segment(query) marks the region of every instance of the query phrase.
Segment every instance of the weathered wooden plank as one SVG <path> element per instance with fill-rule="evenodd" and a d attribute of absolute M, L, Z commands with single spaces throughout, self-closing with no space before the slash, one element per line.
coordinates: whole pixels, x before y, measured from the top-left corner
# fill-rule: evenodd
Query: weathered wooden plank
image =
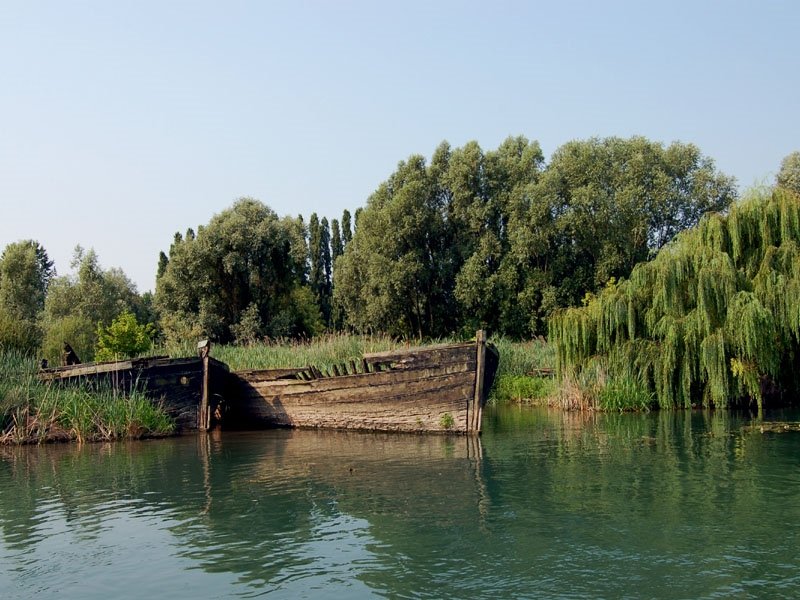
<path fill-rule="evenodd" d="M 45 380 L 54 380 L 97 375 L 115 372 L 132 368 L 131 360 L 118 363 L 89 363 L 43 371 L 39 376 Z"/>
<path fill-rule="evenodd" d="M 367 355 L 363 358 L 368 364 L 373 365 L 379 363 L 391 364 L 393 369 L 408 368 L 420 368 L 468 360 L 475 361 L 475 344 L 469 344 L 463 344 L 440 346 L 436 346 L 431 349 L 424 349 L 413 351 L 394 351 Z"/>
<path fill-rule="evenodd" d="M 238 371 L 237 375 L 241 377 L 246 377 L 249 379 L 255 379 L 265 381 L 270 381 L 283 378 L 287 378 L 293 376 L 297 376 L 306 371 L 306 368 L 277 368 L 279 369 L 255 370 L 250 370 Z"/>
<path fill-rule="evenodd" d="M 291 394 L 286 394 L 286 386 L 275 388 L 265 384 L 243 393 L 242 401 L 251 416 L 277 425 L 391 430 L 396 431 L 450 431 L 463 432 L 467 431 L 466 408 L 474 388 L 474 372 L 464 371 L 457 373 L 434 375 L 425 372 L 409 373 L 404 385 L 399 386 L 388 377 L 392 373 L 376 373 L 369 376 L 374 380 L 370 386 L 327 389 L 322 386 L 293 386 Z M 333 382 L 338 379 L 328 379 L 312 383 Z"/>
<path fill-rule="evenodd" d="M 244 387 L 239 391 L 244 395 L 272 400 L 278 398 L 282 402 L 313 402 L 328 405 L 332 402 L 346 402 L 350 399 L 359 402 L 375 399 L 406 396 L 410 394 L 429 395 L 425 386 L 431 390 L 429 394 L 436 394 L 438 381 L 461 381 L 469 384 L 470 394 L 458 400 L 464 402 L 464 408 L 471 399 L 474 387 L 474 374 L 467 371 L 457 373 L 441 374 L 420 374 L 408 378 L 400 384 L 387 379 L 382 381 L 377 378 L 368 386 L 335 386 L 313 385 L 324 382 L 335 382 L 335 379 L 319 380 L 307 383 L 298 381 L 298 385 L 287 388 L 262 384 L 248 388 Z"/>
<path fill-rule="evenodd" d="M 325 391 L 344 389 L 365 389 L 376 386 L 385 385 L 393 385 L 402 386 L 405 382 L 426 379 L 441 375 L 446 375 L 465 372 L 474 374 L 474 369 L 462 364 L 454 364 L 442 369 L 423 369 L 403 371 L 374 372 L 365 374 L 351 375 L 307 381 L 296 380 L 252 381 L 245 377 L 241 381 L 257 390 L 266 390 L 262 393 L 289 395 L 310 392 L 314 393 Z"/>

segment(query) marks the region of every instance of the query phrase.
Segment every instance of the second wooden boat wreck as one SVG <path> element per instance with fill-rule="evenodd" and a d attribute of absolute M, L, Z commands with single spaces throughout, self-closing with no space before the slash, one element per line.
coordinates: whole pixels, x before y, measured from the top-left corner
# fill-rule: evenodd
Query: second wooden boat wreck
<path fill-rule="evenodd" d="M 487 342 L 484 332 L 480 331 L 475 342 L 422 347 L 365 355 L 361 361 L 352 361 L 333 367 L 326 376 L 315 368 L 232 372 L 235 390 L 230 390 L 230 397 L 236 400 L 230 404 L 226 421 L 247 426 L 256 423 L 270 426 L 354 429 L 383 431 L 480 433 L 483 407 L 499 363 L 497 350 Z"/>
<path fill-rule="evenodd" d="M 162 407 L 175 424 L 177 431 L 207 429 L 215 417 L 211 409 L 211 404 L 219 403 L 226 397 L 230 374 L 227 365 L 208 356 L 206 344 L 201 347 L 200 357 L 172 358 L 161 356 L 96 363 L 83 363 L 44 369 L 38 374 L 41 380 L 67 384 L 86 382 L 93 384 L 102 383 L 127 394 L 134 389 L 143 392 Z"/>

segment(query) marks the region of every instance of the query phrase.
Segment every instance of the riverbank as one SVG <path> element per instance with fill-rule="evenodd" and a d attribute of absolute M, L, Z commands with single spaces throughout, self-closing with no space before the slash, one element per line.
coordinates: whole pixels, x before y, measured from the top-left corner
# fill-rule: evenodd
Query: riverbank
<path fill-rule="evenodd" d="M 33 357 L 11 351 L 1 351 L 0 356 L 0 444 L 35 444 L 66 441 L 87 442 L 160 437 L 173 434 L 175 425 L 157 403 L 148 398 L 136 388 L 125 395 L 107 385 L 92 385 L 86 384 L 62 385 L 55 382 L 44 382 L 39 379 L 37 362 Z"/>

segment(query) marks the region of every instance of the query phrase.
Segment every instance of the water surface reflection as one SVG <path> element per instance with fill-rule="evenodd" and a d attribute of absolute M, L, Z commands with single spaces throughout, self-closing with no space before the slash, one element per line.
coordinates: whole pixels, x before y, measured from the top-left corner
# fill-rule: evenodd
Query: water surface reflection
<path fill-rule="evenodd" d="M 642 415 L 587 415 L 514 408 L 487 410 L 483 440 L 453 437 L 306 431 L 239 433 L 124 444 L 0 449 L 0 585 L 14 597 L 217 597 L 266 595 L 281 597 L 628 597 L 797 596 L 800 592 L 800 560 L 795 556 L 800 508 L 800 434 L 743 434 L 744 417 L 726 413 L 685 412 Z"/>

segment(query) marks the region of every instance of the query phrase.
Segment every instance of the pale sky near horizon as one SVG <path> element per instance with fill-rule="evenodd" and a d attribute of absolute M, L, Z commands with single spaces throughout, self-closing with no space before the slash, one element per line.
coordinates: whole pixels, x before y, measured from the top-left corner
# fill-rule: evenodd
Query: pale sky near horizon
<path fill-rule="evenodd" d="M 655 141 L 695 143 L 724 173 L 735 176 L 742 191 L 757 182 L 771 183 L 783 157 L 800 147 L 800 1 L 545 2 L 365 1 L 272 2 L 64 1 L 0 0 L 0 249 L 19 239 L 38 239 L 65 275 L 76 243 L 96 250 L 103 267 L 121 267 L 143 292 L 153 288 L 158 252 L 167 249 L 175 232 L 197 227 L 244 195 L 258 198 L 280 214 L 340 217 L 344 207 L 354 211 L 411 153 L 429 156 L 443 139 L 455 147 L 476 139 L 484 150 L 494 149 L 510 134 L 540 142 L 546 157 L 568 140 L 594 137 L 643 135 Z"/>

